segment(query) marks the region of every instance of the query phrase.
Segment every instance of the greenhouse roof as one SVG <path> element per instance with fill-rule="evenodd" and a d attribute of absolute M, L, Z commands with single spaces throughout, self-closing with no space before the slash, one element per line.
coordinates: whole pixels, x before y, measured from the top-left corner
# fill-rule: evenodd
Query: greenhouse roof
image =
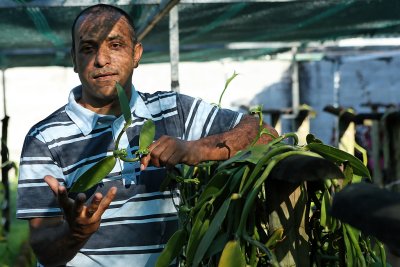
<path fill-rule="evenodd" d="M 70 53 L 70 26 L 80 10 L 87 6 L 98 3 L 105 3 L 117 5 L 132 15 L 145 50 L 141 63 L 169 62 L 169 23 L 168 12 L 173 6 L 178 5 L 179 15 L 180 61 L 207 61 L 225 58 L 245 59 L 256 58 L 297 47 L 306 47 L 311 42 L 322 42 L 351 37 L 375 37 L 400 36 L 400 1 L 388 0 L 320 0 L 316 1 L 300 0 L 259 0 L 247 1 L 225 0 L 154 0 L 148 1 L 110 0 L 106 1 L 84 0 L 62 0 L 58 1 L 48 0 L 0 0 L 0 29 L 3 37 L 0 41 L 0 67 L 5 68 L 20 66 L 71 66 Z"/>

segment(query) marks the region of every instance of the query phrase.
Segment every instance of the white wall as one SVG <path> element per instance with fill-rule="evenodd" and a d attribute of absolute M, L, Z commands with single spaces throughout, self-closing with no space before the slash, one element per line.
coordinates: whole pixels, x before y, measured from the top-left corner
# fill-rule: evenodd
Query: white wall
<path fill-rule="evenodd" d="M 30 127 L 66 103 L 70 89 L 79 84 L 79 79 L 71 68 L 51 67 L 42 67 L 40 68 L 13 68 L 5 71 L 6 81 L 6 94 L 7 112 L 10 117 L 8 136 L 8 143 L 10 151 L 10 159 L 18 162 L 24 138 Z M 254 101 L 255 96 L 273 84 L 278 84 L 289 65 L 285 62 L 275 61 L 245 61 L 241 62 L 235 61 L 196 63 L 180 63 L 180 83 L 181 93 L 201 98 L 210 103 L 217 103 L 226 81 L 235 70 L 239 75 L 230 84 L 222 102 L 223 107 L 236 109 L 237 104 L 248 104 Z M 141 65 L 135 70 L 133 78 L 136 89 L 145 92 L 151 92 L 159 90 L 170 90 L 170 68 L 169 63 L 163 64 L 149 64 Z M 1 93 L 0 116 L 3 117 L 2 95 Z"/>

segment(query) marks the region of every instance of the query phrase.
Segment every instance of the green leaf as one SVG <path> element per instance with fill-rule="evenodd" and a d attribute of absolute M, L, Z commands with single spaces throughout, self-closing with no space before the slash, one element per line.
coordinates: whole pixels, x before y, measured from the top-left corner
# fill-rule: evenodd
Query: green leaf
<path fill-rule="evenodd" d="M 231 200 L 230 196 L 224 202 L 216 214 L 211 223 L 208 230 L 200 242 L 193 261 L 193 267 L 197 267 L 201 262 L 204 256 L 211 244 L 212 244 L 215 237 L 220 229 L 220 227 L 226 216 Z"/>
<path fill-rule="evenodd" d="M 244 267 L 246 266 L 246 262 L 245 257 L 241 249 L 241 245 L 239 241 L 240 240 L 232 240 L 228 242 L 227 242 L 222 253 L 220 260 L 218 264 L 218 267 Z"/>
<path fill-rule="evenodd" d="M 73 192 L 77 193 L 80 192 L 84 192 L 100 182 L 104 178 L 111 172 L 114 167 L 116 163 L 116 158 L 113 156 L 107 156 L 95 164 L 84 173 L 80 176 L 70 189 L 69 192 Z"/>
<path fill-rule="evenodd" d="M 131 110 L 129 105 L 129 101 L 125 92 L 122 86 L 118 83 L 116 83 L 116 87 L 118 95 L 120 106 L 122 112 L 126 123 L 129 124 L 132 122 L 132 117 Z"/>
<path fill-rule="evenodd" d="M 139 143 L 139 150 L 141 154 L 146 154 L 142 152 L 148 151 L 147 150 L 148 148 L 153 141 L 154 140 L 155 132 L 155 125 L 153 121 L 151 120 L 147 120 L 143 125 L 140 132 Z"/>
<path fill-rule="evenodd" d="M 173 234 L 167 243 L 165 247 L 158 258 L 155 265 L 157 267 L 165 267 L 169 266 L 174 259 L 178 257 L 185 243 L 186 239 L 186 232 L 182 229 L 180 229 Z"/>
<path fill-rule="evenodd" d="M 329 215 L 328 213 L 331 207 L 330 196 L 329 191 L 326 189 L 325 188 L 324 193 L 322 198 L 321 207 L 320 224 L 321 226 L 330 228 L 331 225 L 330 220 L 331 220 Z"/>
<path fill-rule="evenodd" d="M 354 257 L 357 255 L 354 255 L 353 249 L 350 242 L 347 232 L 345 227 L 342 228 L 344 241 L 346 252 L 346 260 L 347 266 L 353 266 L 354 261 Z"/>
<path fill-rule="evenodd" d="M 193 260 L 196 251 L 201 240 L 209 228 L 210 220 L 207 218 L 203 219 L 205 220 L 199 221 L 201 220 L 196 220 L 195 224 L 192 229 L 189 240 L 188 239 L 187 258 L 187 262 L 190 266 L 190 264 Z"/>
<path fill-rule="evenodd" d="M 326 145 L 319 143 L 310 143 L 306 146 L 312 151 L 319 154 L 325 158 L 340 164 L 347 161 L 353 168 L 354 174 L 359 175 L 366 177 L 371 178 L 369 171 L 365 165 L 356 157 L 346 152 L 331 146 Z"/>

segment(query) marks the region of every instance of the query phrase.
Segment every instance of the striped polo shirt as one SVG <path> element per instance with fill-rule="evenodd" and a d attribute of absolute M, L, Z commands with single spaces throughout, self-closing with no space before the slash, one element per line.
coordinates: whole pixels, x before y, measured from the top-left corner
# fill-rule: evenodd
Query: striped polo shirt
<path fill-rule="evenodd" d="M 153 266 L 159 254 L 170 237 L 178 227 L 177 206 L 179 202 L 179 191 L 175 188 L 170 188 L 166 191 L 160 191 L 160 185 L 167 173 L 164 168 L 149 167 L 144 171 L 140 171 L 140 162 L 131 163 L 118 160 L 112 172 L 93 188 L 85 192 L 90 202 L 95 192 L 100 192 L 104 195 L 114 185 L 118 190 L 116 196 L 103 216 L 99 230 L 93 234 L 85 245 L 67 266 Z M 74 100 L 80 98 L 82 89 L 79 85 L 71 91 L 67 104 L 31 128 L 25 139 L 21 156 L 18 186 L 17 218 L 23 219 L 60 216 L 62 213 L 52 192 L 42 178 L 46 175 L 51 175 L 68 188 L 88 169 L 107 155 L 111 155 L 115 145 L 114 141 L 125 124 L 123 116 L 100 115 L 82 107 Z M 133 157 L 138 147 L 139 133 L 144 122 L 149 119 L 153 120 L 156 127 L 156 140 L 164 134 L 186 140 L 196 140 L 206 136 L 220 133 L 231 129 L 240 121 L 242 114 L 205 103 L 203 100 L 172 92 L 140 93 L 132 86 L 132 96 L 130 102 L 132 117 L 132 123 L 120 140 L 119 148 L 127 149 L 128 157 Z"/>

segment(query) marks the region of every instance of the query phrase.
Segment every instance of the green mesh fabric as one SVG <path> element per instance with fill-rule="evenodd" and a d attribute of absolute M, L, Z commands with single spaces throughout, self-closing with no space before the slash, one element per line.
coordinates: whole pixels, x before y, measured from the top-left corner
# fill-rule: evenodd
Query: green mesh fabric
<path fill-rule="evenodd" d="M 318 0 L 314 1 L 300 0 L 296 1 L 230 2 L 217 2 L 198 3 L 194 0 L 189 3 L 182 0 L 179 5 L 180 61 L 209 61 L 224 58 L 249 59 L 276 53 L 288 47 L 267 47 L 247 49 L 228 49 L 228 44 L 240 42 L 302 42 L 334 40 L 350 37 L 377 36 L 397 36 L 400 32 L 400 0 Z M 0 47 L 0 67 L 5 68 L 20 66 L 46 66 L 50 65 L 71 66 L 70 53 L 70 27 L 76 14 L 86 6 L 78 6 L 75 1 L 20 0 L 16 1 L 2 0 L 0 4 L 0 28 L 1 32 Z M 141 63 L 169 62 L 169 34 L 168 15 L 162 19 L 142 41 L 145 51 Z M 159 5 L 132 1 L 101 1 L 108 3 L 125 3 L 118 5 L 132 15 L 138 29 L 145 24 L 149 15 Z M 74 5 L 53 4 L 57 2 L 74 2 Z"/>

